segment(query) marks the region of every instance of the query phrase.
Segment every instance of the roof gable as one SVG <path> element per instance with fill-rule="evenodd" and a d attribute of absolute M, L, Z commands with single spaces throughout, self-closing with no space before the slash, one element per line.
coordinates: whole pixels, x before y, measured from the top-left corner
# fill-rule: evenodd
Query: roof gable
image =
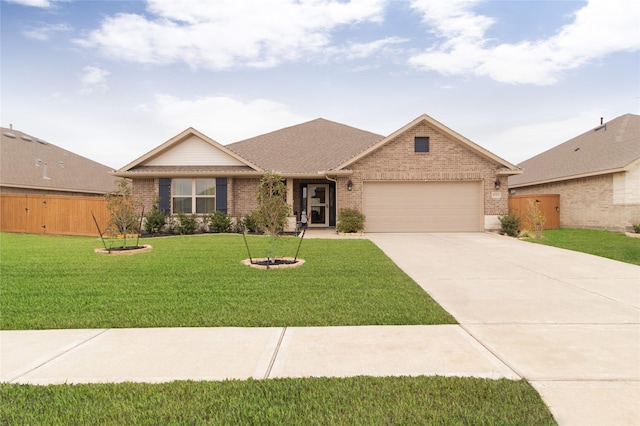
<path fill-rule="evenodd" d="M 513 187 L 536 184 L 623 171 L 633 165 L 640 157 L 640 115 L 625 114 L 522 162 L 519 166 L 524 170 L 523 174 L 509 179 L 509 185 Z"/>
<path fill-rule="evenodd" d="M 25 133 L 13 129 L 1 128 L 0 186 L 45 190 L 97 194 L 103 194 L 116 188 L 115 182 L 116 178 L 110 175 L 111 168 L 66 150 L 60 147 Z"/>
<path fill-rule="evenodd" d="M 203 134 L 192 128 L 189 128 L 130 163 L 118 170 L 117 174 L 122 175 L 140 168 L 149 169 L 153 167 L 189 166 L 228 167 L 234 166 L 248 168 L 255 171 L 260 171 L 259 167 Z"/>
<path fill-rule="evenodd" d="M 265 170 L 274 171 L 284 174 L 309 174 L 328 171 L 333 169 L 342 162 L 381 140 L 384 136 L 320 118 L 311 121 L 265 134 L 228 145 L 228 148 L 259 165 Z"/>
<path fill-rule="evenodd" d="M 414 120 L 353 157 L 336 167 L 337 171 L 348 167 L 352 164 L 383 147 L 388 144 L 402 134 L 408 131 L 423 122 L 481 156 L 502 167 L 497 173 L 507 175 L 517 174 L 521 172 L 519 168 L 478 145 L 427 115 L 423 114 Z"/>

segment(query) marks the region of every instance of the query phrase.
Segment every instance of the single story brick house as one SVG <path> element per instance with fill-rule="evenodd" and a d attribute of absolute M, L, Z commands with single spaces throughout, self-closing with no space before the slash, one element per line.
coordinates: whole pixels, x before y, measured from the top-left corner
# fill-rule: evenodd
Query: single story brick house
<path fill-rule="evenodd" d="M 631 230 L 631 224 L 640 223 L 640 115 L 625 114 L 590 130 L 553 148 L 519 164 L 523 170 L 522 174 L 509 177 L 509 187 L 512 194 L 560 194 L 560 227 L 602 229 L 621 232 Z"/>
<path fill-rule="evenodd" d="M 455 132 L 427 115 L 422 115 L 387 137 L 323 119 L 318 119 L 224 146 L 191 127 L 114 173 L 132 180 L 134 196 L 142 200 L 148 211 L 155 197 L 160 197 L 160 207 L 172 215 L 180 212 L 206 214 L 216 209 L 235 217 L 241 217 L 257 207 L 255 193 L 260 177 L 266 172 L 277 172 L 285 179 L 288 190 L 287 199 L 297 220 L 304 210 L 307 214 L 310 227 L 332 227 L 336 225 L 337 213 L 343 208 L 354 208 L 366 214 L 365 232 L 470 232 L 501 228 L 497 216 L 508 210 L 507 177 L 521 172 L 518 168 Z"/>

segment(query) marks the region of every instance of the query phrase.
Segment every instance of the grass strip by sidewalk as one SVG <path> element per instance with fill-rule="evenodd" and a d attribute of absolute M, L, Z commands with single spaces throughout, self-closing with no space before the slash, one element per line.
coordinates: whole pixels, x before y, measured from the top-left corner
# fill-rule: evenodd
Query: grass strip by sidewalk
<path fill-rule="evenodd" d="M 325 424 L 338 425 L 373 424 L 402 425 L 414 424 L 479 425 L 507 424 L 512 425 L 554 425 L 555 421 L 537 393 L 526 381 L 496 380 L 449 377 L 396 377 L 378 378 L 361 376 L 352 378 L 327 378 L 281 379 L 213 382 L 174 382 L 162 384 L 142 384 L 138 383 L 40 386 L 0 384 L 0 424 L 142 424 L 291 425 Z"/>
<path fill-rule="evenodd" d="M 542 239 L 526 239 L 530 242 L 587 253 L 631 264 L 640 265 L 640 238 L 632 238 L 620 233 L 598 230 L 582 229 L 562 228 L 562 229 L 543 230 Z"/>
<path fill-rule="evenodd" d="M 0 305 L 2 329 L 131 328 L 155 327 L 278 326 L 401 325 L 420 324 L 450 324 L 456 321 L 369 240 L 304 239 L 299 254 L 307 262 L 299 268 L 264 271 L 240 264 L 248 255 L 241 235 L 202 235 L 144 239 L 143 243 L 153 245 L 153 251 L 126 256 L 99 255 L 92 251 L 102 245 L 98 238 L 49 236 L 0 233 L 0 271 L 2 275 Z M 276 246 L 281 256 L 294 256 L 300 239 L 291 237 L 280 237 Z M 254 257 L 263 257 L 269 249 L 269 237 L 247 237 Z"/>

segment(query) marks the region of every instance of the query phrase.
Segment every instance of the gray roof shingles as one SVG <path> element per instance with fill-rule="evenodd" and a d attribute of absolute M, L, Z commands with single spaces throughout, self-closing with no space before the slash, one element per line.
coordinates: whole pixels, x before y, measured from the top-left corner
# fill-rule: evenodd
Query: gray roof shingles
<path fill-rule="evenodd" d="M 611 170 L 621 169 L 626 167 L 640 158 L 640 115 L 625 114 L 565 142 L 517 165 L 524 170 L 522 174 L 509 177 L 509 186 L 514 187 L 544 182 L 562 180 L 585 175 L 594 175 Z"/>
<path fill-rule="evenodd" d="M 282 173 L 305 173 L 331 170 L 383 139 L 384 136 L 320 118 L 314 120 L 227 145 L 227 148 L 266 170 Z"/>
<path fill-rule="evenodd" d="M 0 185 L 47 190 L 99 194 L 115 190 L 116 178 L 108 174 L 112 169 L 106 166 L 71 152 L 38 138 L 13 129 L 0 128 L 1 161 L 0 166 Z"/>

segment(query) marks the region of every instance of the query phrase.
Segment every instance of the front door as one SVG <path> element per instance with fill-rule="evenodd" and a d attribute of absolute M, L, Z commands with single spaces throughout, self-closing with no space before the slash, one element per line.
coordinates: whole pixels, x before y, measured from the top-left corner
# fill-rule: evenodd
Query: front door
<path fill-rule="evenodd" d="M 329 216 L 328 212 L 329 204 L 329 184 L 308 184 L 308 191 L 307 205 L 308 215 L 308 222 L 309 226 L 329 226 Z"/>

